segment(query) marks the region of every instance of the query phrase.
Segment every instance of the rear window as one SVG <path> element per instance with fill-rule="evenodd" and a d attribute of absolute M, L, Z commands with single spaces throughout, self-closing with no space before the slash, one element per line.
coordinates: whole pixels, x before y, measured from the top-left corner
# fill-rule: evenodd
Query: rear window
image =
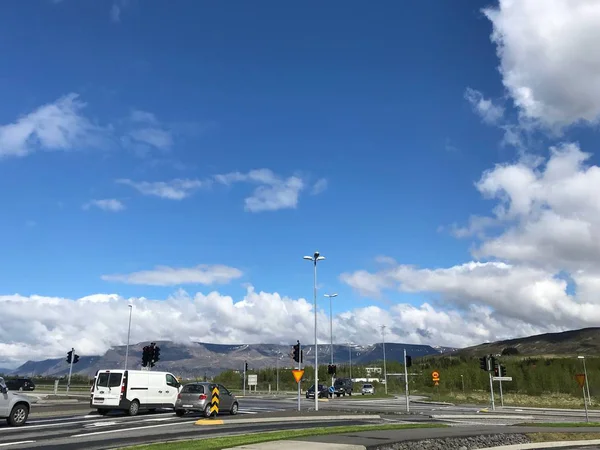
<path fill-rule="evenodd" d="M 374 387 L 370 384 L 364 384 L 363 387 L 366 388 L 371 388 Z"/>
<path fill-rule="evenodd" d="M 196 385 L 192 384 L 190 385 L 185 385 L 182 390 L 181 393 L 187 393 L 202 394 L 206 391 L 204 391 L 204 386 L 202 385 Z"/>
<path fill-rule="evenodd" d="M 122 377 L 122 373 L 99 373 L 97 381 L 97 387 L 108 387 L 112 388 L 121 386 Z"/>

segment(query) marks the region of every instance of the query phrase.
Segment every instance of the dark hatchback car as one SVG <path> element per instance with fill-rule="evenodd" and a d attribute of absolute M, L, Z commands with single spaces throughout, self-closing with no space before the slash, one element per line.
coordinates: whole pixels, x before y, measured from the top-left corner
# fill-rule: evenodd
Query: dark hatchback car
<path fill-rule="evenodd" d="M 318 397 L 321 398 L 325 398 L 329 397 L 328 387 L 324 385 L 320 384 L 319 385 L 319 392 Z M 315 388 L 313 384 L 307 391 L 306 394 L 306 398 L 314 398 L 315 396 Z"/>
<path fill-rule="evenodd" d="M 5 383 L 8 389 L 12 391 L 33 391 L 35 388 L 35 383 L 29 378 L 15 378 L 13 379 L 5 379 Z"/>

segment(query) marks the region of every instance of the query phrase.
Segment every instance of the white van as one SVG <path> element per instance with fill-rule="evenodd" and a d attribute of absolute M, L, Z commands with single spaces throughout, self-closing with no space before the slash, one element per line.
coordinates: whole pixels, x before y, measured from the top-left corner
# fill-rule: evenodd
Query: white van
<path fill-rule="evenodd" d="M 122 410 L 133 416 L 137 414 L 140 409 L 153 410 L 160 408 L 174 408 L 179 392 L 180 384 L 173 374 L 167 372 L 132 370 L 112 370 L 106 369 L 97 371 L 90 393 L 90 407 L 98 410 L 99 414 L 104 415 L 113 410 Z"/>

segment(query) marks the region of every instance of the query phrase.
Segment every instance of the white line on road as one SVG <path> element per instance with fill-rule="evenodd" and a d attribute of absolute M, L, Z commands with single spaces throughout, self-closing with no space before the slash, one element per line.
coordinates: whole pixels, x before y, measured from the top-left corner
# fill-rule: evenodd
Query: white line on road
<path fill-rule="evenodd" d="M 147 426 L 128 428 L 122 428 L 120 429 L 103 431 L 86 433 L 73 435 L 70 437 L 74 438 L 105 434 L 123 432 L 128 432 L 146 429 L 170 426 L 174 426 L 186 424 L 191 424 L 197 422 L 197 419 L 189 421 L 177 422 L 173 423 L 161 424 Z"/>
<path fill-rule="evenodd" d="M 23 441 L 7 443 L 2 443 L 1 442 L 0 447 L 5 447 L 13 445 L 18 445 L 34 443 L 37 442 L 34 440 L 30 440 L 26 441 Z"/>

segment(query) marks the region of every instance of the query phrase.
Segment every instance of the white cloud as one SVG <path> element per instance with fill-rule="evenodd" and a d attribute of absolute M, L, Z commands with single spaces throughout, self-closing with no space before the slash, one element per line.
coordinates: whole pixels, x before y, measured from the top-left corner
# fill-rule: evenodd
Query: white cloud
<path fill-rule="evenodd" d="M 127 147 L 132 148 L 141 154 L 146 154 L 152 148 L 166 151 L 172 148 L 174 144 L 173 132 L 166 126 L 160 123 L 153 113 L 141 110 L 134 109 L 131 113 L 127 123 L 129 130 L 122 139 L 123 144 Z"/>
<path fill-rule="evenodd" d="M 600 283 L 600 205 L 597 194 L 600 190 L 600 167 L 586 164 L 590 155 L 584 153 L 574 144 L 563 144 L 552 148 L 548 159 L 525 157 L 515 163 L 499 165 L 484 173 L 476 186 L 483 196 L 496 202 L 491 216 L 474 216 L 467 227 L 453 230 L 462 237 L 477 235 L 479 243 L 472 252 L 478 260 L 446 268 L 422 269 L 403 264 L 395 264 L 374 272 L 361 270 L 341 275 L 341 280 L 365 296 L 375 297 L 388 290 L 428 294 L 445 308 L 469 311 L 476 305 L 489 310 L 491 319 L 504 323 L 515 322 L 520 330 L 529 327 L 538 330 L 548 327 L 559 329 L 592 326 L 600 320 L 600 297 L 596 296 Z M 493 226 L 493 233 L 485 234 Z"/>
<path fill-rule="evenodd" d="M 125 209 L 125 205 L 120 201 L 116 199 L 100 199 L 98 200 L 93 200 L 83 205 L 83 208 L 87 210 L 94 206 L 105 211 L 116 212 L 121 211 Z"/>
<path fill-rule="evenodd" d="M 323 192 L 327 189 L 328 185 L 328 183 L 327 179 L 322 178 L 317 181 L 313 186 L 311 193 L 313 195 L 317 195 Z"/>
<path fill-rule="evenodd" d="M 110 15 L 110 17 L 112 22 L 120 22 L 121 8 L 116 3 L 111 6 Z"/>
<path fill-rule="evenodd" d="M 171 134 L 168 131 L 157 128 L 143 128 L 139 129 L 133 130 L 128 135 L 135 141 L 140 142 L 162 150 L 166 150 L 172 147 L 173 141 Z"/>
<path fill-rule="evenodd" d="M 98 127 L 81 113 L 86 104 L 81 102 L 77 94 L 71 93 L 51 103 L 43 105 L 27 115 L 21 117 L 13 123 L 0 126 L 0 158 L 25 156 L 38 150 L 77 150 L 89 147 L 96 147 L 105 142 L 106 131 Z"/>
<path fill-rule="evenodd" d="M 481 118 L 485 123 L 493 125 L 498 124 L 504 116 L 504 109 L 500 106 L 495 104 L 489 99 L 484 98 L 481 92 L 468 87 L 465 92 L 465 97 L 471 105 L 473 109 Z"/>
<path fill-rule="evenodd" d="M 215 175 L 214 179 L 221 184 L 230 185 L 237 182 L 247 182 L 259 184 L 251 196 L 245 199 L 245 210 L 251 212 L 273 211 L 283 209 L 292 209 L 297 207 L 300 193 L 305 187 L 305 183 L 300 177 L 292 176 L 284 179 L 276 175 L 270 169 L 259 169 L 252 170 L 247 173 L 234 172 L 226 174 Z"/>
<path fill-rule="evenodd" d="M 314 319 L 311 300 L 288 298 L 277 293 L 257 292 L 250 285 L 244 298 L 235 300 L 218 292 L 201 293 L 191 296 L 181 290 L 165 300 L 155 300 L 144 298 L 124 298 L 114 294 L 97 294 L 77 299 L 11 295 L 0 296 L 0 366 L 13 366 L 26 360 L 64 356 L 65 350 L 76 343 L 78 355 L 102 355 L 111 345 L 124 345 L 127 339 L 128 319 L 128 303 L 133 304 L 131 342 L 166 339 L 184 343 L 199 341 L 229 344 L 252 343 L 269 343 L 290 344 L 299 339 L 306 342 L 313 341 Z M 366 344 L 380 342 L 379 325 L 386 324 L 386 341 L 462 346 L 513 334 L 526 334 L 548 330 L 554 327 L 534 327 L 515 320 L 493 317 L 485 308 L 473 307 L 462 313 L 436 310 L 430 305 L 415 306 L 400 304 L 387 311 L 374 306 L 344 312 L 334 319 L 334 342 L 352 342 Z M 329 343 L 329 328 L 328 311 L 318 311 L 319 342 Z"/>
<path fill-rule="evenodd" d="M 210 181 L 203 181 L 195 179 L 176 179 L 166 182 L 150 182 L 144 181 L 136 182 L 129 179 L 120 179 L 115 182 L 130 186 L 134 188 L 144 195 L 154 196 L 166 199 L 177 200 L 181 200 L 188 197 L 198 189 L 210 185 Z"/>
<path fill-rule="evenodd" d="M 497 52 L 500 59 L 500 70 L 504 85 L 525 120 L 533 120 L 554 130 L 580 121 L 597 123 L 600 111 L 600 54 L 596 49 L 596 44 L 600 39 L 600 2 L 593 0 L 500 0 L 498 8 L 488 8 L 483 11 L 493 24 L 492 40 L 497 46 Z"/>
<path fill-rule="evenodd" d="M 120 282 L 130 284 L 160 286 L 170 286 L 188 284 L 201 284 L 205 285 L 222 284 L 226 284 L 235 279 L 239 278 L 244 274 L 239 269 L 223 265 L 200 265 L 190 268 L 173 268 L 165 266 L 158 266 L 153 270 L 141 271 L 123 275 L 103 275 L 102 279 L 106 281 Z"/>

